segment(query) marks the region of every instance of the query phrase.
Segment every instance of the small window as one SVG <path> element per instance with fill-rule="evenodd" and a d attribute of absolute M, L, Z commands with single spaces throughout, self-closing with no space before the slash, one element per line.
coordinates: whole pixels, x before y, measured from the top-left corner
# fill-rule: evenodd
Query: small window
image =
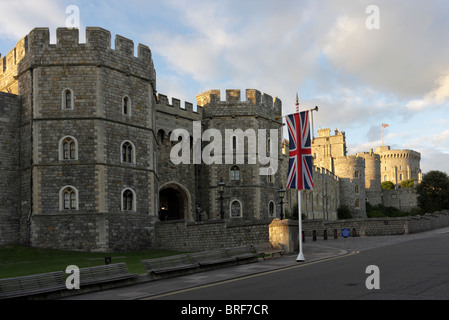
<path fill-rule="evenodd" d="M 136 199 L 134 191 L 131 189 L 125 189 L 122 193 L 122 211 L 135 211 L 136 203 Z"/>
<path fill-rule="evenodd" d="M 356 209 L 360 209 L 360 199 L 356 199 L 355 202 L 355 207 Z"/>
<path fill-rule="evenodd" d="M 124 163 L 135 163 L 135 149 L 133 144 L 129 141 L 125 141 L 122 143 L 121 150 L 121 162 Z"/>
<path fill-rule="evenodd" d="M 242 206 L 240 202 L 241 201 L 235 200 L 231 203 L 231 217 L 233 218 L 242 217 Z"/>
<path fill-rule="evenodd" d="M 267 182 L 270 183 L 274 183 L 275 178 L 274 171 L 270 166 L 268 169 Z"/>
<path fill-rule="evenodd" d="M 131 114 L 131 101 L 129 97 L 128 96 L 124 96 L 122 99 L 122 114 L 125 115 L 130 116 Z"/>
<path fill-rule="evenodd" d="M 271 217 L 275 217 L 275 205 L 274 201 L 270 201 L 269 204 L 269 216 Z"/>
<path fill-rule="evenodd" d="M 72 138 L 66 138 L 63 142 L 63 156 L 64 160 L 74 160 L 75 158 L 76 145 Z"/>
<path fill-rule="evenodd" d="M 233 181 L 239 181 L 240 179 L 240 168 L 237 166 L 232 166 L 230 172 L 230 180 Z"/>
<path fill-rule="evenodd" d="M 78 144 L 77 140 L 73 137 L 71 136 L 66 136 L 61 139 L 59 143 L 59 160 L 78 160 Z"/>
<path fill-rule="evenodd" d="M 77 189 L 71 186 L 65 186 L 67 187 L 63 187 L 60 191 L 60 209 L 61 211 L 70 210 L 78 210 L 78 193 Z"/>
<path fill-rule="evenodd" d="M 360 193 L 360 189 L 359 185 L 356 185 L 355 188 L 355 192 L 356 194 Z"/>
<path fill-rule="evenodd" d="M 62 108 L 65 109 L 69 109 L 69 110 L 74 108 L 74 97 L 73 92 L 71 89 L 67 88 L 63 90 L 62 97 Z"/>

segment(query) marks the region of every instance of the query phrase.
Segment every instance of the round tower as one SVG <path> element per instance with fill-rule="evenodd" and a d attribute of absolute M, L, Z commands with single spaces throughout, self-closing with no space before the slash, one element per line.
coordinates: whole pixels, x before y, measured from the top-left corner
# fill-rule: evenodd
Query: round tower
<path fill-rule="evenodd" d="M 390 181 L 395 184 L 399 184 L 403 181 L 408 180 L 414 180 L 418 182 L 421 180 L 422 175 L 420 167 L 421 153 L 411 150 L 391 150 L 389 146 L 383 147 L 376 148 L 376 153 L 380 155 L 381 165 L 381 181 Z"/>
<path fill-rule="evenodd" d="M 365 152 L 356 154 L 357 156 L 365 159 L 365 181 L 366 197 L 368 202 L 372 205 L 382 204 L 381 173 L 381 168 L 380 155 L 374 153 L 372 148 L 369 153 Z"/>
<path fill-rule="evenodd" d="M 365 201 L 366 201 L 365 178 L 365 159 L 357 156 L 348 156 L 336 158 L 334 162 L 335 166 L 335 175 L 340 178 L 340 203 L 348 206 L 352 212 L 354 218 L 366 218 L 366 206 Z"/>

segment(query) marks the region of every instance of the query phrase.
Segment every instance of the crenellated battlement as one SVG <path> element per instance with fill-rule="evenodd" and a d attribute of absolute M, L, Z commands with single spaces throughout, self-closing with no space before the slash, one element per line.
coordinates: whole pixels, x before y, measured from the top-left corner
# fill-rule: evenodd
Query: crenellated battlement
<path fill-rule="evenodd" d="M 156 102 L 156 110 L 163 113 L 175 116 L 179 116 L 193 120 L 201 120 L 203 109 L 201 106 L 197 106 L 197 110 L 193 110 L 193 104 L 189 102 L 185 101 L 183 107 L 180 99 L 175 98 L 171 98 L 171 104 L 169 101 L 168 97 L 162 94 L 158 94 Z"/>
<path fill-rule="evenodd" d="M 236 105 L 234 104 L 253 106 L 262 106 L 273 110 L 277 112 L 281 112 L 282 106 L 281 100 L 276 97 L 274 98 L 270 95 L 261 92 L 255 89 L 246 89 L 246 99 L 244 102 L 241 97 L 241 93 L 240 89 L 227 89 L 225 93 L 225 100 L 221 100 L 221 94 L 220 90 L 214 89 L 202 93 L 197 96 L 197 100 L 198 106 L 205 107 L 213 105 Z"/>
<path fill-rule="evenodd" d="M 391 150 L 389 146 L 387 147 L 380 147 L 376 148 L 376 153 L 378 153 L 382 159 L 409 159 L 407 158 L 420 160 L 421 159 L 421 155 L 419 152 L 412 150 L 407 149 L 403 149 Z"/>
<path fill-rule="evenodd" d="M 102 66 L 117 70 L 143 79 L 155 82 L 155 73 L 151 50 L 145 45 L 139 44 L 137 50 L 137 56 L 134 55 L 134 44 L 132 40 L 123 37 L 119 35 L 115 35 L 115 49 L 111 48 L 111 33 L 107 30 L 96 27 L 86 27 L 86 43 L 79 43 L 79 29 L 59 28 L 56 31 L 56 44 L 50 44 L 50 32 L 48 28 L 35 28 L 23 39 L 23 59 L 19 66 L 18 74 L 32 67 L 49 66 L 91 65 L 102 67 Z"/>
<path fill-rule="evenodd" d="M 17 72 L 17 68 L 18 64 L 24 57 L 26 52 L 27 38 L 23 37 L 17 44 L 14 48 L 3 57 L 0 54 L 0 92 L 3 92 L 16 94 L 18 93 L 17 78 L 16 80 Z"/>

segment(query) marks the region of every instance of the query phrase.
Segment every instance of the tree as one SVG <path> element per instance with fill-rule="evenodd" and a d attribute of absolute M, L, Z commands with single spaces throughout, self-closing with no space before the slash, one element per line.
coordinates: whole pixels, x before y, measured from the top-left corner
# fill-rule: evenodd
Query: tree
<path fill-rule="evenodd" d="M 389 181 L 385 181 L 381 183 L 381 188 L 385 190 L 394 190 L 395 188 L 395 186 L 393 182 Z"/>
<path fill-rule="evenodd" d="M 342 204 L 337 208 L 337 213 L 338 219 L 352 219 L 352 216 L 350 208 L 346 205 Z"/>
<path fill-rule="evenodd" d="M 432 212 L 447 209 L 449 209 L 449 176 L 445 173 L 437 170 L 433 170 L 425 174 L 421 183 L 417 188 L 418 197 L 418 201 L 420 206 L 424 211 L 428 212 Z"/>
<path fill-rule="evenodd" d="M 412 179 L 408 179 L 410 180 L 405 180 L 401 182 L 400 187 L 401 188 L 410 188 L 414 187 L 414 180 Z"/>

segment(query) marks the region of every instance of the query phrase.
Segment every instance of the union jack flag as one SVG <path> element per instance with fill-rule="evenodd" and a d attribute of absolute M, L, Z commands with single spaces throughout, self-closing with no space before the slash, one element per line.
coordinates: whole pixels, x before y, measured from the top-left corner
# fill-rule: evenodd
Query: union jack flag
<path fill-rule="evenodd" d="M 291 114 L 286 117 L 289 136 L 289 146 L 290 150 L 289 155 L 289 169 L 286 189 L 310 190 L 314 190 L 313 179 L 311 141 L 309 119 L 309 111 L 303 111 L 303 112 Z"/>

